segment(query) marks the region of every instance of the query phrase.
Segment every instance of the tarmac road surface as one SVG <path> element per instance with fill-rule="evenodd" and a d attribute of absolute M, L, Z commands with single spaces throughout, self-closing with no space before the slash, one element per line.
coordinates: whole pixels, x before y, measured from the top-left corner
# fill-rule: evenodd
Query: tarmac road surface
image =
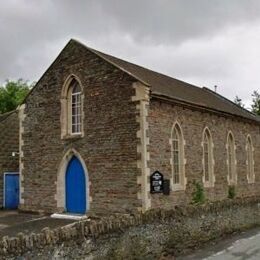
<path fill-rule="evenodd" d="M 25 234 L 36 233 L 40 232 L 43 228 L 48 227 L 52 229 L 70 224 L 74 222 L 73 220 L 61 219 L 55 219 L 48 216 L 44 216 L 32 214 L 22 213 L 15 211 L 0 210 L 0 238 L 4 236 L 15 237 L 19 232 L 23 232 Z"/>
<path fill-rule="evenodd" d="M 194 260 L 198 259 L 199 260 L 203 259 L 204 260 L 260 260 L 260 228 L 255 228 L 257 229 L 250 230 L 242 233 L 231 238 L 225 239 L 219 242 L 214 245 L 211 245 L 206 248 L 206 247 L 197 251 L 191 255 L 179 257 L 176 259 Z"/>

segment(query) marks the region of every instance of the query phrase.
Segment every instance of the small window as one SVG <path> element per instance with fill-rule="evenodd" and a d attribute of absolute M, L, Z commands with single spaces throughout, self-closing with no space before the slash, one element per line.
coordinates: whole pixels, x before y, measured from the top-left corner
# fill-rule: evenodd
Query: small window
<path fill-rule="evenodd" d="M 180 126 L 176 123 L 172 130 L 171 139 L 171 148 L 172 156 L 171 160 L 172 170 L 172 177 L 173 181 L 172 182 L 173 186 L 173 190 L 177 190 L 184 189 L 185 187 L 185 183 L 184 162 L 184 142 L 182 132 Z"/>
<path fill-rule="evenodd" d="M 173 183 L 176 184 L 180 184 L 180 149 L 180 137 L 178 132 L 176 128 L 174 128 L 172 140 L 173 154 Z"/>
<path fill-rule="evenodd" d="M 203 151 L 203 160 L 202 158 L 203 166 L 203 180 L 204 186 L 209 187 L 215 186 L 214 185 L 214 180 L 215 182 L 213 168 L 214 163 L 213 154 L 213 144 L 212 137 L 208 128 L 204 128 L 206 129 L 203 132 L 203 139 L 202 143 Z"/>
<path fill-rule="evenodd" d="M 77 134 L 81 133 L 81 109 L 82 111 L 81 104 L 81 89 L 78 82 L 75 80 L 73 80 L 71 86 L 71 133 L 73 134 Z"/>
<path fill-rule="evenodd" d="M 227 157 L 228 175 L 228 181 L 229 185 L 236 184 L 237 180 L 236 171 L 236 166 L 235 149 L 235 141 L 232 133 L 230 132 L 229 132 L 227 140 Z"/>
<path fill-rule="evenodd" d="M 253 149 L 252 140 L 250 136 L 248 134 L 246 144 L 246 152 L 247 158 L 246 162 L 247 166 L 247 178 L 249 183 L 253 183 L 255 182 L 254 169 L 254 162 Z"/>
<path fill-rule="evenodd" d="M 61 138 L 70 138 L 76 136 L 83 136 L 83 104 L 82 99 L 83 101 L 82 88 L 80 82 L 75 75 L 71 75 L 66 80 L 62 90 L 61 103 Z"/>

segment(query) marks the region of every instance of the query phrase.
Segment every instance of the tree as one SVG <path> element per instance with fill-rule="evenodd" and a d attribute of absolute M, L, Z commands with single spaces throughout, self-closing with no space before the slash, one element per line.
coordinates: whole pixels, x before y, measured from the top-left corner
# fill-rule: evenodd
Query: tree
<path fill-rule="evenodd" d="M 239 106 L 244 108 L 244 104 L 242 103 L 242 99 L 240 99 L 237 95 L 234 100 L 234 103 L 238 105 Z"/>
<path fill-rule="evenodd" d="M 11 80 L 7 80 L 1 87 L 0 85 L 0 114 L 3 113 L 8 112 L 17 108 L 17 106 L 21 104 L 25 97 L 33 86 L 33 84 L 29 84 L 28 81 L 24 81 L 23 79 L 19 79 L 15 81 Z"/>
<path fill-rule="evenodd" d="M 260 115 L 260 93 L 259 95 L 258 91 L 254 91 L 252 95 L 253 99 L 252 102 L 254 103 L 251 105 L 252 111 L 252 112 L 258 115 Z"/>

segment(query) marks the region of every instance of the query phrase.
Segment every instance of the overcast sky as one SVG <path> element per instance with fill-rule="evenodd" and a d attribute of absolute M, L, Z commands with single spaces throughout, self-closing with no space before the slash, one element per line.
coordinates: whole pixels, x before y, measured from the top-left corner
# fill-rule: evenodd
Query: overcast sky
<path fill-rule="evenodd" d="M 248 106 L 251 99 L 251 95 L 254 90 L 260 90 L 260 0 L 254 0 L 93 0 L 10 0 L 1 2 L 0 9 L 0 84 L 6 79 L 16 79 L 21 78 L 36 82 L 70 38 L 74 38 L 93 48 L 122 58 L 194 84 L 201 86 L 206 86 L 212 89 L 218 84 L 218 92 L 232 100 L 237 94 Z"/>

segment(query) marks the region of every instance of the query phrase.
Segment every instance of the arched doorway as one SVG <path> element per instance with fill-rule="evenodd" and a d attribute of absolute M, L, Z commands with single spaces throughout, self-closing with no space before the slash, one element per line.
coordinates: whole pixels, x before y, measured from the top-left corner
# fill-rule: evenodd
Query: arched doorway
<path fill-rule="evenodd" d="M 87 209 L 86 200 L 86 193 L 87 181 L 85 177 L 85 173 L 82 165 L 79 159 L 75 156 L 73 156 L 69 162 L 67 166 L 65 179 L 66 201 L 66 211 L 72 213 L 85 214 Z"/>

